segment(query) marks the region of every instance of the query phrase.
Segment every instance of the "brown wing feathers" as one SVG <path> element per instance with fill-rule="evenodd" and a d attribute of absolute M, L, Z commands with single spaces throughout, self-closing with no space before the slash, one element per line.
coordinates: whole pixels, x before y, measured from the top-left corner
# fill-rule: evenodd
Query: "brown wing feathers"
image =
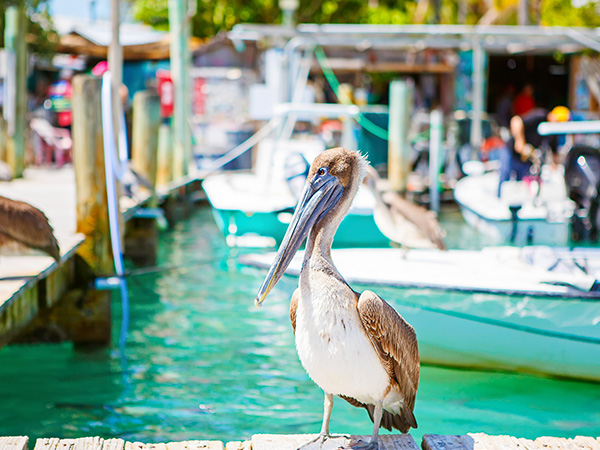
<path fill-rule="evenodd" d="M 52 228 L 43 212 L 27 203 L 0 196 L 0 235 L 2 235 L 2 241 L 12 240 L 30 248 L 42 250 L 54 258 L 57 262 L 60 261 L 60 250 Z"/>
<path fill-rule="evenodd" d="M 299 289 L 296 289 L 293 294 L 291 299 L 290 306 L 290 316 L 291 322 L 293 329 L 294 334 L 295 334 L 296 326 L 296 315 L 299 293 Z"/>
<path fill-rule="evenodd" d="M 414 330 L 393 308 L 371 291 L 366 291 L 359 297 L 358 312 L 367 334 L 370 338 L 384 365 L 404 397 L 404 406 L 401 414 L 396 416 L 384 410 L 381 426 L 389 430 L 393 427 L 405 433 L 411 427 L 416 428 L 417 424 L 413 414 L 415 399 L 418 386 L 420 369 L 417 342 Z M 373 406 L 363 404 L 353 399 L 343 398 L 353 405 L 366 408 L 373 421 Z"/>

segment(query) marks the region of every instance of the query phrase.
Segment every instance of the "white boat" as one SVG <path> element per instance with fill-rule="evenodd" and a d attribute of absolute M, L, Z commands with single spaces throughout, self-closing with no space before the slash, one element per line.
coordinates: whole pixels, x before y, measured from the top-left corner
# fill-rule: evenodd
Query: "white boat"
<path fill-rule="evenodd" d="M 489 172 L 469 175 L 457 182 L 454 191 L 455 198 L 467 223 L 482 233 L 494 237 L 497 244 L 532 245 L 544 245 L 561 246 L 568 245 L 570 220 L 576 205 L 567 197 L 564 177 L 561 171 L 543 167 L 541 182 L 531 179 L 523 181 L 510 181 L 503 183 L 500 197 L 498 196 L 499 172 L 494 170 Z"/>
<path fill-rule="evenodd" d="M 212 175 L 203 180 L 203 187 L 211 204 L 217 224 L 221 229 L 230 247 L 272 247 L 278 244 L 283 237 L 291 219 L 298 195 L 304 184 L 306 175 L 304 171 L 316 156 L 325 149 L 324 144 L 316 139 L 308 140 L 288 140 L 282 141 L 265 139 L 259 145 L 255 171 L 251 173 L 225 173 Z M 389 246 L 390 241 L 378 228 L 373 215 L 376 201 L 372 193 L 363 186 L 360 189 L 347 217 L 343 220 L 334 241 L 335 247 L 366 247 Z"/>
<path fill-rule="evenodd" d="M 373 289 L 399 311 L 416 329 L 423 363 L 535 373 L 600 381 L 600 293 L 597 280 L 600 276 L 600 249 L 552 249 L 548 247 L 533 246 L 521 249 L 514 247 L 489 247 L 480 251 L 452 250 L 445 252 L 434 250 L 371 249 L 333 249 L 332 257 L 341 274 L 356 290 Z M 239 258 L 242 264 L 265 268 L 269 267 L 274 253 L 245 255 Z M 299 274 L 303 253 L 299 251 L 287 272 L 295 277 Z M 421 295 L 422 289 L 427 289 L 427 295 Z M 439 290 L 439 295 L 433 295 L 432 290 Z"/>

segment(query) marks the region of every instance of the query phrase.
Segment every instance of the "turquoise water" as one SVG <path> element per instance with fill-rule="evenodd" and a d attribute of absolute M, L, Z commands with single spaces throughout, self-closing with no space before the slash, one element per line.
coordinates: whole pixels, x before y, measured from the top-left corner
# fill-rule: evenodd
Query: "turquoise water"
<path fill-rule="evenodd" d="M 207 207 L 202 207 L 188 220 L 161 236 L 159 260 L 165 271 L 130 277 L 131 313 L 126 347 L 118 348 L 120 304 L 116 294 L 113 309 L 115 320 L 113 348 L 83 351 L 74 349 L 71 344 L 12 346 L 0 350 L 0 435 L 75 437 L 95 435 L 147 442 L 159 442 L 195 439 L 239 440 L 257 433 L 318 432 L 322 413 L 322 393 L 305 374 L 296 356 L 288 313 L 289 298 L 298 280 L 284 277 L 260 311 L 252 303 L 265 272 L 236 265 L 236 253 L 227 249 Z M 423 366 L 415 412 L 420 428 L 411 432 L 418 441 L 423 433 L 457 434 L 480 431 L 492 434 L 509 434 L 531 438 L 542 435 L 565 436 L 600 435 L 600 384 L 594 384 L 501 373 L 456 370 Z M 372 426 L 366 413 L 338 399 L 335 403 L 331 426 L 333 432 L 370 434 Z M 464 226 L 455 214 L 444 217 L 450 246 L 477 247 L 482 239 Z"/>

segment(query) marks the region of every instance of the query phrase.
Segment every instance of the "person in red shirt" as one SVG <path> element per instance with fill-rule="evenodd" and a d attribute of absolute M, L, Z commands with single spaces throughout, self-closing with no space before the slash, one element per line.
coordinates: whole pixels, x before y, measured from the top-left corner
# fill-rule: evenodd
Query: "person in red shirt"
<path fill-rule="evenodd" d="M 518 116 L 522 116 L 535 108 L 535 101 L 533 95 L 534 92 L 532 84 L 526 84 L 522 89 L 520 93 L 515 98 L 513 102 L 513 114 Z"/>

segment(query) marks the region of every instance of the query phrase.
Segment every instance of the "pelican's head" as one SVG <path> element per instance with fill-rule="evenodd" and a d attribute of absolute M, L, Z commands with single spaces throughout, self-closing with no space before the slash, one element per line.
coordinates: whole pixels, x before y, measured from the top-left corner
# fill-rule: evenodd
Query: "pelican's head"
<path fill-rule="evenodd" d="M 326 151 L 317 156 L 311 166 L 303 192 L 297 205 L 292 219 L 276 256 L 262 285 L 259 290 L 254 303 L 259 307 L 284 273 L 296 252 L 315 224 L 320 226 L 335 219 L 339 222 L 347 212 L 360 184 L 364 178 L 368 164 L 363 156 L 358 152 L 340 148 L 335 148 Z"/>

